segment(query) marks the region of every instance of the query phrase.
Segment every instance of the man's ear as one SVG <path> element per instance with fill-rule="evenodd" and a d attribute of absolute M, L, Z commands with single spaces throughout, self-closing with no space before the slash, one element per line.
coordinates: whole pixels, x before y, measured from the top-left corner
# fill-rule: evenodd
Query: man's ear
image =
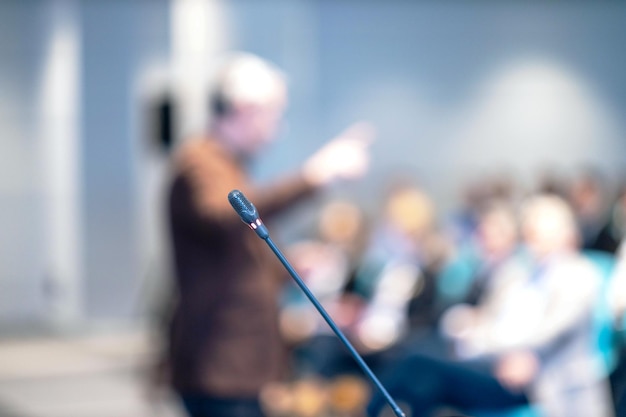
<path fill-rule="evenodd" d="M 215 90 L 211 95 L 209 104 L 212 115 L 219 117 L 226 115 L 231 109 L 231 105 L 221 90 Z"/>

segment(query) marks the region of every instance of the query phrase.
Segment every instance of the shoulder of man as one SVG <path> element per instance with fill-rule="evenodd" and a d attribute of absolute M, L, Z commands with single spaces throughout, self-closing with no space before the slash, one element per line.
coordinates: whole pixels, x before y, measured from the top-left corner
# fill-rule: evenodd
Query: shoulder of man
<path fill-rule="evenodd" d="M 196 136 L 187 140 L 178 147 L 175 152 L 172 159 L 172 170 L 177 175 L 184 175 L 190 177 L 202 177 L 206 178 L 212 173 L 224 173 L 232 171 L 236 169 L 237 163 L 219 142 L 207 136 Z"/>

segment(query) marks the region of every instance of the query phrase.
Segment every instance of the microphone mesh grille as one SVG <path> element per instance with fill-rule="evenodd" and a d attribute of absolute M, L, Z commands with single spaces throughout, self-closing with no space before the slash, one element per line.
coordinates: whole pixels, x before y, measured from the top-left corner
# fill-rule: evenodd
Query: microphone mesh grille
<path fill-rule="evenodd" d="M 245 197 L 241 191 L 237 190 L 232 190 L 228 195 L 228 199 L 231 205 L 237 213 L 241 216 L 247 213 L 251 213 L 255 212 L 255 209 L 251 202 Z"/>

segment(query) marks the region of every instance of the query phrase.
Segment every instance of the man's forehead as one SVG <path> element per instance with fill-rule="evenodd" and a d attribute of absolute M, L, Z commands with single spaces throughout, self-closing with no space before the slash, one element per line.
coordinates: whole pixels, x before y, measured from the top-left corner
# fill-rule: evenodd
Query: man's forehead
<path fill-rule="evenodd" d="M 253 60 L 236 63 L 229 67 L 220 81 L 222 92 L 233 101 L 257 103 L 261 103 L 279 98 L 286 95 L 286 83 L 283 77 L 269 66 L 263 64 L 263 61 L 258 62 Z"/>
<path fill-rule="evenodd" d="M 264 110 L 275 111 L 281 111 L 286 107 L 288 99 L 287 98 L 286 90 L 276 89 L 276 90 L 264 96 L 250 97 L 242 97 L 234 99 L 232 103 L 233 107 L 239 110 L 246 111 L 260 111 Z"/>

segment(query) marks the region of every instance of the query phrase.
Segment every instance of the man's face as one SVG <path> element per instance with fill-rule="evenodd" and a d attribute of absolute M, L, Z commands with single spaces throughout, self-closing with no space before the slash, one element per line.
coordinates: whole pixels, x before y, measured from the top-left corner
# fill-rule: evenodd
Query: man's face
<path fill-rule="evenodd" d="M 278 132 L 284 113 L 286 105 L 286 95 L 284 89 L 280 90 L 273 97 L 269 98 L 262 103 L 234 103 L 230 112 L 227 116 L 229 128 L 229 141 L 234 148 L 240 153 L 246 155 L 254 155 L 266 145 L 272 142 Z"/>
<path fill-rule="evenodd" d="M 277 101 L 273 101 L 264 105 L 256 104 L 250 104 L 243 106 L 238 112 L 238 119 L 245 134 L 246 147 L 254 151 L 273 141 L 276 136 L 278 130 L 284 113 L 284 104 Z"/>

